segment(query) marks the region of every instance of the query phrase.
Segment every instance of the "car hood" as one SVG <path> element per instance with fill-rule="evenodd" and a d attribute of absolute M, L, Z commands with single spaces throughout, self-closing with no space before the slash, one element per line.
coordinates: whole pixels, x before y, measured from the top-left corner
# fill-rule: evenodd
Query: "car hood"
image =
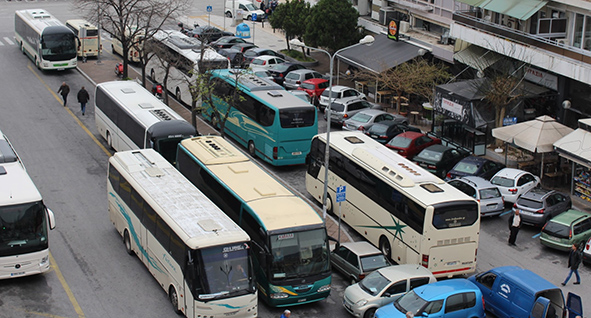
<path fill-rule="evenodd" d="M 358 283 L 351 285 L 345 289 L 344 296 L 346 298 L 350 300 L 352 304 L 354 304 L 363 299 L 369 300 L 375 297 L 369 294 L 362 289 L 359 285 L 359 283 Z"/>

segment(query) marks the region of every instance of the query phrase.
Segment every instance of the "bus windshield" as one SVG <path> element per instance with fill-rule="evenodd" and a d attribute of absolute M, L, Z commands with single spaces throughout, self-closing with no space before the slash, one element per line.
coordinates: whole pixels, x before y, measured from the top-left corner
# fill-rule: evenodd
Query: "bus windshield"
<path fill-rule="evenodd" d="M 162 155 L 165 159 L 173 164 L 176 164 L 176 158 L 177 146 L 180 142 L 182 140 L 186 138 L 193 137 L 191 136 L 180 136 L 182 137 L 160 138 L 155 140 L 153 148 Z"/>
<path fill-rule="evenodd" d="M 5 256 L 16 255 L 48 249 L 47 230 L 44 204 L 40 201 L 38 202 L 0 207 L 0 256 Z"/>
<path fill-rule="evenodd" d="M 316 121 L 315 120 L 316 115 L 314 107 L 304 107 L 300 108 L 292 108 L 284 110 L 280 110 L 279 112 L 281 127 L 284 128 L 290 128 L 309 127 L 314 125 Z"/>
<path fill-rule="evenodd" d="M 302 232 L 280 234 L 271 236 L 271 247 L 273 259 L 271 265 L 272 279 L 281 279 L 303 277 L 318 274 L 328 270 L 329 264 L 326 260 L 328 257 L 328 250 L 326 242 L 326 234 L 324 229 L 318 229 Z"/>
<path fill-rule="evenodd" d="M 42 53 L 43 59 L 51 61 L 55 61 L 71 59 L 77 56 L 77 47 L 76 40 L 74 34 L 68 33 L 57 33 L 55 34 L 44 34 L 41 41 L 42 47 Z"/>

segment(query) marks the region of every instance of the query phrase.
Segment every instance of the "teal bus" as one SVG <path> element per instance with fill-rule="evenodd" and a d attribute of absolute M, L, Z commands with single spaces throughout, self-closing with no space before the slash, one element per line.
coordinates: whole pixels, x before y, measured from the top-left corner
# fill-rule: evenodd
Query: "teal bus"
<path fill-rule="evenodd" d="M 275 166 L 304 164 L 306 156 L 309 152 L 312 137 L 318 133 L 317 111 L 314 106 L 292 94 L 279 85 L 243 70 L 229 69 L 212 71 L 212 79 L 213 92 L 211 99 L 205 99 L 202 104 L 204 118 L 211 121 L 214 126 L 219 126 L 219 121 L 228 114 L 224 127 L 224 132 L 245 147 L 252 156 L 257 156 Z M 231 108 L 225 96 L 234 96 L 235 92 L 237 97 L 231 103 L 235 104 Z"/>
<path fill-rule="evenodd" d="M 331 290 L 331 274 L 327 233 L 324 221 L 312 207 L 269 174 L 242 152 L 221 136 L 202 136 L 183 140 L 178 146 L 177 169 L 227 214 L 251 237 L 251 246 L 259 296 L 270 306 L 281 307 L 314 302 L 327 298 Z"/>

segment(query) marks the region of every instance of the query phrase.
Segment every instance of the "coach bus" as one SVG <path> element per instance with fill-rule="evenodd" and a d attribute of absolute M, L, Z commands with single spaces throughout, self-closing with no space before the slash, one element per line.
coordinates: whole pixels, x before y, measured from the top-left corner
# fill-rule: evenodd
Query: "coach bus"
<path fill-rule="evenodd" d="M 341 202 L 342 220 L 379 248 L 387 257 L 400 264 L 421 264 L 430 270 L 437 277 L 448 277 L 475 272 L 476 266 L 476 254 L 479 240 L 480 218 L 479 206 L 476 201 L 417 165 L 393 152 L 361 132 L 343 132 L 330 132 L 330 144 L 327 211 L 334 210 L 337 187 L 345 186 L 346 200 Z M 306 174 L 306 190 L 319 202 L 323 201 L 324 190 L 326 134 L 320 134 L 313 139 Z"/>
<path fill-rule="evenodd" d="M 5 136 L 0 132 L 0 279 L 5 279 L 39 274 L 50 270 L 49 253 L 49 240 L 48 231 L 55 227 L 54 213 L 44 205 L 41 195 L 31 179 L 16 152 Z"/>
<path fill-rule="evenodd" d="M 138 257 L 167 293 L 175 311 L 189 317 L 257 317 L 257 294 L 250 255 L 250 237 L 167 161 L 152 149 L 116 152 L 109 160 L 108 175 L 108 206 L 110 219 L 122 237 L 127 252 Z"/>
<path fill-rule="evenodd" d="M 78 42 L 74 33 L 48 12 L 41 9 L 29 9 L 27 10 L 20 10 L 15 12 L 15 39 L 24 55 L 25 53 L 35 63 L 36 67 L 42 70 L 62 70 L 75 68 L 77 65 L 77 50 Z"/>
<path fill-rule="evenodd" d="M 127 40 L 131 45 L 128 50 L 127 58 L 128 62 L 137 63 L 141 62 L 141 58 L 140 54 L 144 48 L 144 44 L 145 32 L 142 30 L 137 30 L 137 26 L 126 27 L 125 33 Z M 119 35 L 111 37 L 111 45 L 112 53 L 117 54 L 123 57 L 123 46 L 120 40 L 120 36 Z M 128 38 L 131 37 L 131 39 Z"/>
<path fill-rule="evenodd" d="M 203 59 L 202 56 L 202 42 L 195 38 L 186 35 L 176 30 L 160 30 L 149 40 L 154 46 L 151 51 L 152 57 L 148 58 L 146 69 L 149 73 L 152 80 L 159 83 L 163 83 L 166 89 L 173 94 L 178 101 L 188 105 L 192 105 L 192 96 L 190 92 L 190 86 L 195 84 L 200 68 L 205 70 L 224 68 L 226 69 L 230 67 L 230 63 L 228 59 L 218 53 L 213 49 L 207 46 L 203 48 Z M 164 84 L 165 75 L 166 81 Z"/>
<path fill-rule="evenodd" d="M 176 149 L 177 145 L 180 140 L 198 135 L 196 129 L 188 122 L 139 84 L 133 81 L 113 81 L 97 84 L 95 94 L 95 120 L 97 128 L 102 137 L 106 140 L 109 147 L 119 151 L 149 148 L 153 148 L 171 162 L 175 163 Z"/>
<path fill-rule="evenodd" d="M 242 70 L 216 70 L 211 73 L 214 91 L 210 100 L 204 100 L 202 105 L 204 117 L 212 122 L 216 127 L 221 119 L 228 115 L 224 125 L 224 132 L 248 149 L 249 153 L 277 166 L 303 164 L 309 151 L 312 137 L 318 133 L 317 110 L 313 105 L 295 96 L 276 83 L 268 81 Z M 240 96 L 228 100 L 227 96 Z"/>
<path fill-rule="evenodd" d="M 331 278 L 329 252 L 326 229 L 323 220 L 309 204 L 284 186 L 278 181 L 226 140 L 219 136 L 201 136 L 181 141 L 178 148 L 178 169 L 182 173 L 248 233 L 252 239 L 253 261 L 256 273 L 259 294 L 265 302 L 272 306 L 290 306 L 318 301 L 328 297 L 331 289 Z"/>
<path fill-rule="evenodd" d="M 77 53 L 78 57 L 89 57 L 98 56 L 99 52 L 102 48 L 99 42 L 99 31 L 97 27 L 91 24 L 88 21 L 81 19 L 66 20 L 66 26 L 71 29 L 78 38 L 79 42 Z"/>

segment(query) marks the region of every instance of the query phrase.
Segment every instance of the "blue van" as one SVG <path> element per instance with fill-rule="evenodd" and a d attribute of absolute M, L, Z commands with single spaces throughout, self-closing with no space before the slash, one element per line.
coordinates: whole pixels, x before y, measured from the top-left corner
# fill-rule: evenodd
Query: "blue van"
<path fill-rule="evenodd" d="M 437 282 L 417 287 L 407 293 L 393 303 L 379 308 L 374 314 L 374 318 L 405 318 L 408 311 L 412 312 L 415 317 L 460 318 L 485 318 L 485 314 L 482 294 L 479 288 L 474 284 L 466 279 L 456 278 Z"/>
<path fill-rule="evenodd" d="M 565 305 L 564 297 L 561 289 L 533 272 L 516 266 L 505 266 L 492 269 L 483 273 L 471 276 L 467 279 L 471 281 L 481 290 L 484 298 L 486 310 L 494 314 L 499 318 L 526 318 L 565 317 L 567 308 L 571 313 L 582 315 L 582 304 L 579 296 L 569 293 L 567 302 L 569 306 Z"/>

